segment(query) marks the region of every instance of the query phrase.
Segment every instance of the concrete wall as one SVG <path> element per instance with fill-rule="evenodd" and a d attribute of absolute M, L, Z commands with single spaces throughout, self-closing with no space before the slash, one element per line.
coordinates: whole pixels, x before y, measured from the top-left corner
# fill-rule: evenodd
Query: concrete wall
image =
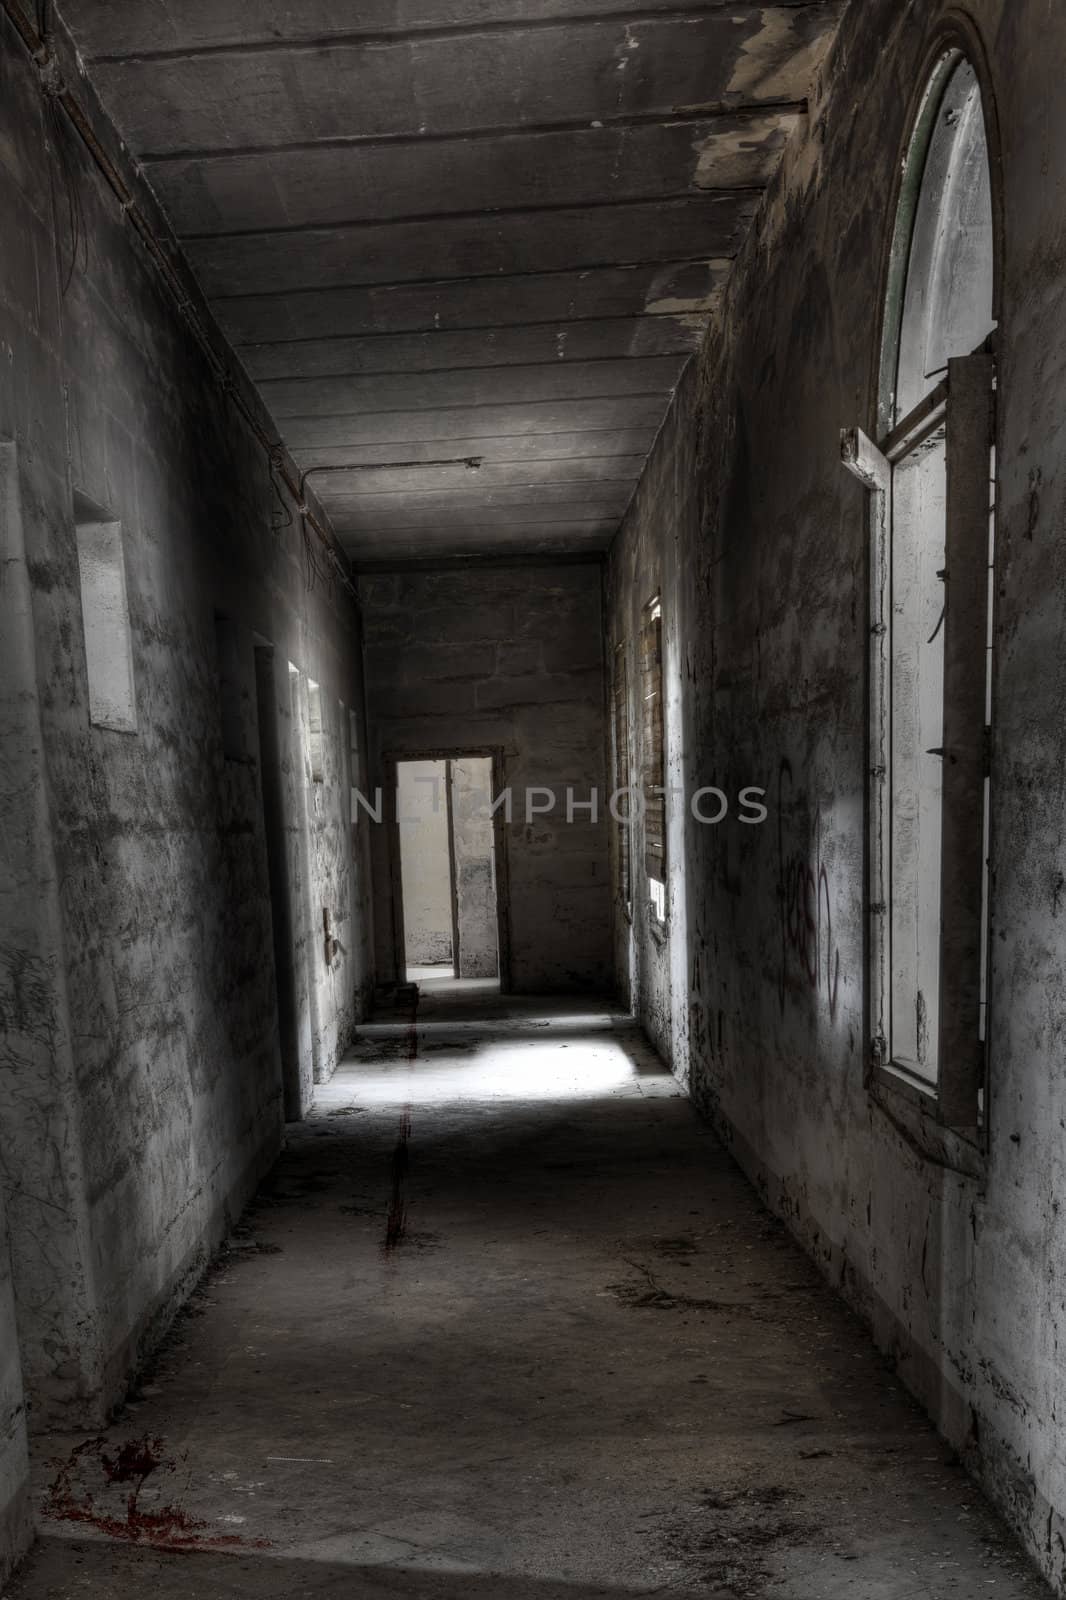
<path fill-rule="evenodd" d="M 398 767 L 397 798 L 406 961 L 410 965 L 453 964 L 453 907 L 447 784 L 447 763 L 443 761 L 404 762 Z"/>
<path fill-rule="evenodd" d="M 277 731 L 276 781 L 288 893 L 303 1087 L 332 1068 L 367 990 L 366 883 L 353 862 L 345 796 L 347 735 L 340 710 L 362 704 L 357 609 L 321 576 L 311 590 L 300 526 L 276 495 L 265 458 L 177 315 L 116 202 L 65 125 L 53 127 L 30 63 L 4 16 L 0 25 L 0 505 L 4 827 L 0 835 L 0 1155 L 27 1392 L 33 1424 L 93 1425 L 116 1398 L 145 1345 L 158 1335 L 278 1149 L 283 1115 L 265 815 L 254 647 L 271 648 L 266 719 Z M 138 729 L 126 733 L 90 724 L 74 516 L 75 490 L 122 523 Z M 288 663 L 322 686 L 324 781 L 311 783 Z M 3 1336 L 3 1394 L 15 1394 L 8 1340 Z M 323 907 L 337 941 L 326 961 Z M 233 647 L 220 661 L 221 617 Z"/>
<path fill-rule="evenodd" d="M 881 271 L 910 104 L 923 82 L 939 4 L 865 0 L 847 14 L 802 138 L 792 146 L 736 269 L 717 328 L 686 378 L 615 548 L 609 571 L 609 640 L 636 639 L 641 603 L 663 590 L 669 767 L 674 784 L 767 787 L 767 824 L 700 826 L 671 805 L 669 939 L 659 943 L 648 924 L 639 847 L 634 850 L 634 986 L 644 1023 L 780 1214 L 873 1326 L 905 1378 L 981 1477 L 1053 1582 L 1066 1588 L 1066 1465 L 1061 1436 L 1066 1108 L 1066 564 L 1066 436 L 1066 286 L 1062 225 L 1066 113 L 1059 77 L 1066 54 L 1066 11 L 1031 0 L 971 0 L 1002 130 L 1004 229 L 999 407 L 1000 495 L 994 803 L 990 1147 L 981 1157 L 865 1087 L 864 833 L 867 605 L 863 491 L 840 467 L 839 429 L 858 424 L 873 433 Z M 617 966 L 627 972 L 630 930 L 616 918 Z"/>
<path fill-rule="evenodd" d="M 609 917 L 606 828 L 575 810 L 573 824 L 566 823 L 566 788 L 581 802 L 604 783 L 604 701 L 600 600 L 601 570 L 598 564 L 549 564 L 365 576 L 360 582 L 367 647 L 367 678 L 373 783 L 385 784 L 385 757 L 499 751 L 505 786 L 513 788 L 515 805 L 497 875 L 510 929 L 510 983 L 515 990 L 529 992 L 604 986 L 610 982 Z M 374 897 L 377 963 L 382 977 L 394 975 L 389 830 L 372 828 L 375 857 Z M 554 811 L 525 820 L 525 787 L 548 789 Z"/>
<path fill-rule="evenodd" d="M 362 696 L 359 655 L 342 633 L 328 643 L 325 655 L 317 649 L 310 656 L 310 671 L 292 670 L 301 650 L 289 661 L 287 651 L 276 651 L 289 901 L 296 911 L 292 934 L 297 988 L 299 1101 L 289 1114 L 303 1116 L 312 1101 L 314 1083 L 330 1079 L 370 998 L 371 973 L 368 865 L 351 833 L 350 702 Z M 309 691 L 325 660 L 330 668 L 319 685 L 321 725 L 317 767 L 313 758 Z M 327 662 L 330 647 L 340 647 L 343 664 Z M 326 959 L 324 914 L 328 915 L 330 954 Z M 347 606 L 348 616 L 341 626 L 359 627 Z"/>
<path fill-rule="evenodd" d="M 29 1471 L 24 1394 L 2 1191 L 0 1194 L 0 1588 L 4 1584 L 12 1568 L 27 1548 L 32 1534 L 29 1504 Z"/>
<path fill-rule="evenodd" d="M 492 787 L 491 763 L 486 757 L 456 760 L 452 764 L 452 824 L 458 945 L 457 974 L 460 978 L 495 978 L 498 974 L 497 908 L 494 851 L 494 833 L 490 806 Z"/>

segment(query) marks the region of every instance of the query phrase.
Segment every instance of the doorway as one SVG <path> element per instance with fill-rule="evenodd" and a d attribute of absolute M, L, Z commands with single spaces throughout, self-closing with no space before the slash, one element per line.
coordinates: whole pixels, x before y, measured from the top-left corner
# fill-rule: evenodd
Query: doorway
<path fill-rule="evenodd" d="M 396 810 L 399 862 L 399 901 L 397 921 L 397 966 L 409 982 L 438 988 L 461 983 L 499 984 L 501 972 L 496 823 L 492 805 L 493 763 L 491 755 L 465 754 L 396 761 Z"/>

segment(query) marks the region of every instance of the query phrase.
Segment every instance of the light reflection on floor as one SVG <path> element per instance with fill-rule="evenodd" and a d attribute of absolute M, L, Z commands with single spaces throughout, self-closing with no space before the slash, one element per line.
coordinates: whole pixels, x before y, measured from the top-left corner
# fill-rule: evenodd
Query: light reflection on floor
<path fill-rule="evenodd" d="M 518 1015 L 494 1018 L 491 1023 L 436 1019 L 403 1028 L 393 1021 L 361 1026 L 358 1041 L 331 1081 L 316 1090 L 316 1110 L 329 1111 L 356 1106 L 379 1107 L 404 1102 L 412 1106 L 478 1102 L 580 1101 L 608 1096 L 642 1096 L 680 1093 L 674 1080 L 625 1019 L 611 1009 L 554 1012 L 530 1002 L 512 1002 Z"/>

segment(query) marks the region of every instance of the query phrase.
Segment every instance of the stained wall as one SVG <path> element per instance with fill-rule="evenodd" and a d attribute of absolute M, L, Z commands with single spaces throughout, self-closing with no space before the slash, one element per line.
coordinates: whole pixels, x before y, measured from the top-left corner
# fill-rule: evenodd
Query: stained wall
<path fill-rule="evenodd" d="M 910 116 L 947 10 L 939 5 L 873 0 L 849 8 L 813 99 L 805 133 L 792 144 L 734 271 L 720 318 L 682 386 L 609 560 L 607 639 L 635 651 L 642 604 L 663 591 L 670 813 L 669 926 L 665 939 L 650 925 L 638 830 L 634 851 L 634 925 L 615 915 L 616 970 L 624 982 L 631 970 L 643 1024 L 774 1207 L 874 1328 L 881 1344 L 1061 1589 L 1066 1583 L 1066 1467 L 1060 1422 L 1062 1374 L 1066 1099 L 1063 885 L 1066 880 L 1066 452 L 1061 397 L 1066 388 L 1066 283 L 1062 230 L 1066 116 L 1057 71 L 1066 54 L 1066 15 L 1030 0 L 970 0 L 971 38 L 1001 134 L 1002 250 L 1000 289 L 991 1013 L 988 1151 L 974 1153 L 891 1094 L 868 1089 L 865 879 L 867 544 L 864 491 L 841 467 L 840 429 L 857 425 L 874 434 L 882 269 Z M 701 825 L 686 807 L 694 788 L 717 785 L 735 802 L 720 826 Z M 768 816 L 763 826 L 741 824 L 734 798 L 745 784 L 765 787 Z M 630 719 L 639 728 L 635 670 L 630 669 Z"/>
<path fill-rule="evenodd" d="M 350 713 L 363 705 L 358 610 L 303 539 L 299 514 L 272 478 L 270 463 L 166 293 L 115 199 L 65 122 L 52 119 L 25 51 L 0 16 L 0 549 L 0 696 L 4 729 L 0 855 L 0 1162 L 24 1385 L 32 1427 L 94 1425 L 118 1397 L 142 1353 L 158 1338 L 279 1148 L 284 1116 L 305 1109 L 314 1079 L 330 1075 L 370 989 L 366 865 L 349 823 Z M 75 509 L 90 503 L 121 526 L 135 693 L 135 727 L 121 730 L 91 721 Z M 20 1457 L 16 1346 L 7 1336 L 10 1286 L 0 1251 L 0 1518 L 17 1500 Z M 273 913 L 283 898 L 293 1027 L 282 1049 Z M 320 776 L 313 774 L 306 694 L 312 680 L 321 689 Z M 268 812 L 276 822 L 275 883 L 268 857 Z"/>

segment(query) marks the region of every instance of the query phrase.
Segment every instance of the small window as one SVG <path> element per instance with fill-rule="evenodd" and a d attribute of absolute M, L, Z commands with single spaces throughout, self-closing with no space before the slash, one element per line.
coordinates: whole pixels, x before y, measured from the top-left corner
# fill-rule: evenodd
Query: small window
<path fill-rule="evenodd" d="M 91 722 L 98 727 L 136 733 L 137 727 L 131 632 L 128 609 L 121 523 L 75 494 L 75 523 Z"/>
<path fill-rule="evenodd" d="M 665 882 L 651 877 L 649 881 L 650 901 L 653 914 L 657 920 L 664 923 L 666 919 L 666 897 Z"/>
<path fill-rule="evenodd" d="M 311 778 L 313 783 L 322 783 L 324 779 L 324 738 L 321 694 L 320 685 L 309 679 L 308 684 L 308 729 Z"/>
<path fill-rule="evenodd" d="M 666 806 L 662 648 L 662 614 L 660 598 L 656 596 L 645 608 L 641 636 L 643 807 L 644 811 L 645 867 L 649 882 L 649 898 L 653 917 L 662 924 L 666 919 Z"/>
<path fill-rule="evenodd" d="M 618 896 L 628 915 L 631 905 L 631 806 L 628 791 L 630 780 L 628 673 L 626 646 L 621 644 L 616 648 L 614 661 L 612 738 L 613 742 L 613 788 L 618 798 L 614 807 Z"/>
<path fill-rule="evenodd" d="M 989 910 L 989 752 L 992 708 L 992 569 L 995 558 L 993 289 L 994 249 L 990 167 L 981 92 L 973 67 L 958 51 L 948 51 L 929 84 L 908 153 L 894 238 L 882 353 L 878 444 L 855 430 L 844 437 L 845 462 L 871 491 L 870 683 L 871 687 L 870 870 L 872 1058 L 875 1065 L 936 1100 L 941 1120 L 966 1131 L 980 1127 L 983 1100 Z"/>

